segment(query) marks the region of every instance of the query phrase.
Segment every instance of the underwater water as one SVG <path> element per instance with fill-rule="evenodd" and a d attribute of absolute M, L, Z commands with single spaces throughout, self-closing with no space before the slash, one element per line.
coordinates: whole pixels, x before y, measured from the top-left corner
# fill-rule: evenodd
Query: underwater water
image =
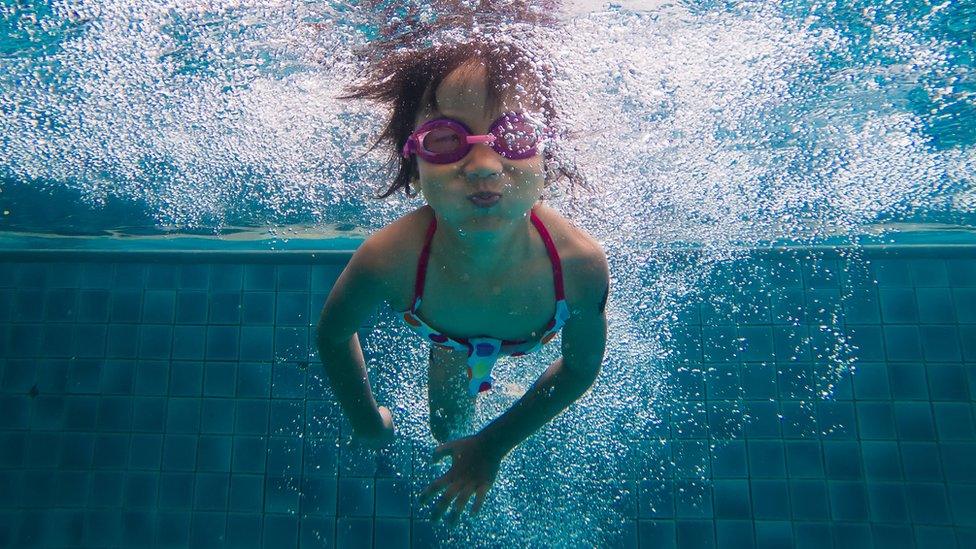
<path fill-rule="evenodd" d="M 587 179 L 585 188 L 549 187 L 545 200 L 603 243 L 611 266 L 608 348 L 601 376 L 588 394 L 508 456 L 480 516 L 452 530 L 431 522 L 415 496 L 446 467 L 431 464 L 426 392 L 426 351 L 385 307 L 360 332 L 373 390 L 396 417 L 399 438 L 391 448 L 376 452 L 353 446 L 312 344 L 317 316 L 348 255 L 366 235 L 423 203 L 418 199 L 370 199 L 385 184 L 381 151 L 367 151 L 382 122 L 375 108 L 335 98 L 357 69 L 356 51 L 394 19 L 438 18 L 440 3 L 379 4 L 152 1 L 96 3 L 4 2 L 0 5 L 0 515 L 0 546 L 344 546 L 945 547 L 976 547 L 976 238 L 974 33 L 976 10 L 969 2 L 568 2 L 558 29 L 509 29 L 560 67 L 557 91 L 570 132 L 561 143 Z M 479 399 L 477 426 L 503 413 L 558 355 L 558 344 L 524 359 L 503 359 L 496 367 L 499 389 Z"/>

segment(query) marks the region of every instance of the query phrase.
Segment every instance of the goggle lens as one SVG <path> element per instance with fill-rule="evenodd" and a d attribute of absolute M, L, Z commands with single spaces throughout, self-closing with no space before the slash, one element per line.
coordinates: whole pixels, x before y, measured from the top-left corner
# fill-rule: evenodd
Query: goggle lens
<path fill-rule="evenodd" d="M 473 145 L 467 139 L 472 135 L 462 123 L 452 119 L 442 118 L 425 123 L 409 138 L 403 152 L 404 157 L 409 157 L 410 153 L 415 153 L 429 163 L 444 164 L 455 162 L 467 155 Z M 489 129 L 489 134 L 495 138 L 488 144 L 500 155 L 509 159 L 524 159 L 537 155 L 537 147 L 542 129 L 537 123 L 518 113 L 506 113 L 494 122 Z"/>
<path fill-rule="evenodd" d="M 456 130 L 450 127 L 440 127 L 434 129 L 427 133 L 422 142 L 422 148 L 430 153 L 437 154 L 449 154 L 455 152 L 460 147 L 464 145 L 464 137 L 459 134 Z"/>

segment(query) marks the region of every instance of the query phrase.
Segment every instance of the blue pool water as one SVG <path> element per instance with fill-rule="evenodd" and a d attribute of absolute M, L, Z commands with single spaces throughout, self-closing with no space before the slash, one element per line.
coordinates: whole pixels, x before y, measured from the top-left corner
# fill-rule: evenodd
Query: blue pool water
<path fill-rule="evenodd" d="M 600 241 L 610 262 L 609 343 L 601 375 L 588 394 L 508 455 L 481 514 L 453 530 L 434 522 L 416 497 L 446 466 L 432 464 L 426 381 L 427 353 L 384 304 L 359 331 L 376 400 L 393 411 L 398 431 L 394 445 L 377 452 L 353 444 L 313 345 L 318 312 L 351 253 L 367 235 L 422 203 L 420 199 L 369 200 L 386 181 L 380 154 L 366 152 L 382 121 L 372 107 L 334 98 L 356 69 L 355 51 L 412 6 L 424 17 L 440 17 L 447 4 L 284 1 L 271 10 L 260 2 L 131 2 L 0 2 L 0 547 L 628 547 L 669 548 L 976 547 L 976 79 L 976 11 L 969 2 L 566 2 L 564 26 L 542 41 L 563 66 L 559 95 L 576 136 L 563 143 L 590 184 L 585 189 L 546 188 L 546 201 Z M 556 343 L 525 359 L 499 361 L 497 389 L 478 399 L 475 429 L 503 413 L 560 353 Z"/>

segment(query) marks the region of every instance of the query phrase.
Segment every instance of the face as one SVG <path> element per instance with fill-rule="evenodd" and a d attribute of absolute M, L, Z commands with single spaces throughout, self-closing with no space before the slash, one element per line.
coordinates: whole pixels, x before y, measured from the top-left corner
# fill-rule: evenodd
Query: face
<path fill-rule="evenodd" d="M 418 156 L 419 188 L 427 202 L 446 223 L 461 230 L 478 231 L 489 231 L 504 224 L 526 217 L 542 192 L 544 177 L 541 153 L 533 157 L 520 160 L 512 160 L 501 156 L 487 144 L 477 143 L 466 156 L 451 164 L 435 164 L 427 162 Z M 444 117 L 452 118 L 464 123 L 476 135 L 486 134 L 492 123 L 505 112 L 533 112 L 532 105 L 525 105 L 513 100 L 503 101 L 497 110 L 485 109 L 487 96 L 484 67 L 475 63 L 461 67 L 447 76 L 435 92 L 439 110 L 420 112 L 414 130 L 426 121 Z M 471 202 L 469 195 L 482 191 L 501 193 L 501 199 L 487 207 Z"/>

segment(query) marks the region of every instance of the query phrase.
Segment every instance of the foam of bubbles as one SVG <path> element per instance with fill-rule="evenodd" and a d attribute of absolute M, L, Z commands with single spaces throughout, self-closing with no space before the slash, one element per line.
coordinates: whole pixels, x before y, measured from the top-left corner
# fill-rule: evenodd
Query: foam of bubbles
<path fill-rule="evenodd" d="M 951 63 L 950 44 L 919 32 L 940 23 L 939 8 L 911 21 L 871 9 L 862 14 L 867 40 L 830 21 L 831 13 L 783 12 L 775 2 L 734 5 L 624 3 L 630 9 L 595 10 L 577 3 L 562 29 L 544 34 L 545 56 L 562 68 L 557 93 L 577 138 L 562 143 L 591 181 L 589 191 L 552 189 L 548 200 L 601 241 L 611 260 L 610 342 L 602 376 L 587 396 L 519 448 L 505 461 L 485 516 L 446 535 L 449 541 L 544 545 L 556 538 L 568 545 L 594 546 L 621 530 L 620 517 L 633 514 L 635 485 L 606 479 L 638 478 L 658 482 L 672 463 L 658 456 L 662 425 L 683 433 L 701 431 L 704 409 L 684 398 L 688 380 L 704 379 L 716 369 L 683 360 L 676 348 L 684 306 L 718 278 L 728 282 L 713 305 L 734 316 L 748 311 L 740 296 L 773 288 L 741 262 L 745 248 L 784 238 L 798 240 L 857 235 L 865 225 L 934 207 L 976 212 L 973 147 L 965 142 L 935 144 L 932 127 L 949 106 L 972 106 L 970 69 Z M 0 13 L 17 38 L 0 59 L 0 150 L 6 176 L 35 185 L 76 187 L 93 204 L 114 196 L 145 204 L 161 225 L 218 227 L 231 217 L 282 225 L 296 218 L 324 223 L 347 222 L 376 229 L 419 203 L 367 200 L 384 182 L 376 180 L 383 154 L 366 152 L 382 120 L 369 106 L 335 100 L 357 67 L 355 52 L 375 30 L 376 16 L 337 3 L 144 1 L 95 4 L 53 2 L 49 11 L 0 6 Z M 381 312 L 364 346 L 379 399 L 392 407 L 401 433 L 421 456 L 432 448 L 426 421 L 426 354 L 388 312 Z M 840 309 L 825 304 L 813 332 L 796 343 L 813 346 L 817 370 L 799 398 L 810 414 L 814 400 L 831 397 L 834 383 L 851 368 L 855 350 L 845 338 Z M 480 400 L 477 425 L 505 411 L 558 354 L 558 340 L 527 361 L 501 360 L 496 377 L 515 386 Z M 693 504 L 703 496 L 707 472 L 701 463 L 702 480 L 684 485 L 678 496 Z M 419 459 L 413 473 L 429 481 L 437 469 Z M 732 416 L 750 422 L 750 410 L 735 408 Z M 842 264 L 864 267 L 854 251 Z"/>

